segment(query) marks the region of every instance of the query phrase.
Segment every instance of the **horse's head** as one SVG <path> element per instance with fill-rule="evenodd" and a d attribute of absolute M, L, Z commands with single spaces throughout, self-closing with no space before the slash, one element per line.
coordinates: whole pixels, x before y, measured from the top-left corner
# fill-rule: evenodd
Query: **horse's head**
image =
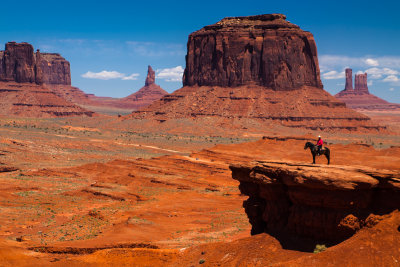
<path fill-rule="evenodd" d="M 304 148 L 304 149 L 308 149 L 307 148 L 311 147 L 311 143 L 310 142 L 306 142 Z"/>

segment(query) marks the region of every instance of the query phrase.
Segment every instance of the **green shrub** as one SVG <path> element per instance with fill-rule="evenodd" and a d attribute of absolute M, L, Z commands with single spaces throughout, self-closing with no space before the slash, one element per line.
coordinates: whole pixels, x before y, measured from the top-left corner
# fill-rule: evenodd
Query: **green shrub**
<path fill-rule="evenodd" d="M 328 248 L 323 244 L 317 244 L 313 252 L 315 253 L 319 253 L 324 251 Z"/>

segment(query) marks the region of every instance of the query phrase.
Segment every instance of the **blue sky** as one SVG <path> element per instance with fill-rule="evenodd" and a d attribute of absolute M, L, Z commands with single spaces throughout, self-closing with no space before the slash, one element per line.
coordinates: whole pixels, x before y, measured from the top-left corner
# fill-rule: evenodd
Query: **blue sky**
<path fill-rule="evenodd" d="M 371 92 L 387 100 L 400 103 L 400 23 L 398 19 L 399 1 L 339 1 L 214 1 L 116 1 L 27 1 L 21 0 L 14 4 L 10 1 L 2 4 L 2 14 L 0 18 L 0 43 L 4 44 L 8 41 L 26 41 L 45 52 L 58 52 L 71 62 L 72 84 L 87 92 L 102 96 L 124 97 L 143 87 L 148 64 L 152 65 L 153 69 L 158 70 L 156 82 L 169 92 L 173 91 L 181 87 L 180 75 L 185 66 L 186 43 L 188 35 L 206 25 L 212 24 L 227 16 L 241 16 L 271 13 L 284 13 L 288 20 L 313 33 L 317 43 L 323 82 L 326 90 L 333 94 L 344 88 L 344 67 L 353 67 L 353 73 L 368 71 L 369 75 L 369 87 Z"/>

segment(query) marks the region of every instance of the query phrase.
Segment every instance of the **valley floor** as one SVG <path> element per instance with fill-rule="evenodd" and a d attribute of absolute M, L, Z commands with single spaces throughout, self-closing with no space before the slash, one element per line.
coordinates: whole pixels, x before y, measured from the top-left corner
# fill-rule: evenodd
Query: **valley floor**
<path fill-rule="evenodd" d="M 188 120 L 175 125 L 161 122 L 155 126 L 142 121 L 115 121 L 112 117 L 102 116 L 93 118 L 51 119 L 0 118 L 0 222 L 0 251 L 1 265 L 60 265 L 135 264 L 139 266 L 174 265 L 194 266 L 202 260 L 212 266 L 220 263 L 241 266 L 246 262 L 251 265 L 277 264 L 293 260 L 295 265 L 314 255 L 308 253 L 284 250 L 275 239 L 267 235 L 250 237 L 250 225 L 241 203 L 247 198 L 239 193 L 239 183 L 231 178 L 230 164 L 261 160 L 293 161 L 310 163 L 312 159 L 309 151 L 303 149 L 305 141 L 313 141 L 319 133 L 268 125 L 251 125 L 245 129 L 234 127 L 210 130 L 210 125 L 196 132 Z M 336 165 L 367 166 L 380 169 L 400 170 L 400 136 L 394 133 L 376 134 L 349 133 L 323 133 L 333 154 L 331 164 Z M 387 223 L 397 224 L 399 217 L 396 212 Z M 272 252 L 269 258 L 258 255 L 265 249 Z M 316 164 L 326 165 L 326 158 L 319 157 Z M 230 247 L 233 252 L 219 249 L 226 246 Z M 336 245 L 326 251 L 337 250 Z M 251 251 L 243 252 L 248 245 Z"/>

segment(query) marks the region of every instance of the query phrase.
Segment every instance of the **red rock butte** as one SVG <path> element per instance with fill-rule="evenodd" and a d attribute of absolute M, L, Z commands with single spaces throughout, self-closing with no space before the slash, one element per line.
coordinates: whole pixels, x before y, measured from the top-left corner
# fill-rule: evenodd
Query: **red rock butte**
<path fill-rule="evenodd" d="M 223 18 L 220 22 L 203 28 L 191 34 L 188 38 L 186 64 L 183 80 L 184 87 L 141 110 L 132 114 L 136 118 L 150 118 L 162 121 L 169 119 L 205 117 L 226 118 L 245 118 L 280 123 L 286 126 L 325 130 L 332 129 L 381 129 L 377 125 L 372 125 L 369 118 L 352 110 L 323 90 L 320 75 L 316 45 L 312 34 L 287 21 L 285 16 L 280 14 L 269 14 L 256 16 Z"/>
<path fill-rule="evenodd" d="M 286 16 L 279 14 L 271 14 L 258 16 L 240 17 L 228 17 L 213 25 L 207 26 L 200 30 L 190 34 L 188 42 L 188 52 L 186 60 L 186 67 L 183 80 L 183 86 L 212 86 L 231 87 L 252 84 L 268 87 L 277 90 L 294 90 L 305 85 L 319 88 L 323 87 L 320 79 L 316 45 L 312 34 L 302 30 L 297 26 L 285 20 Z"/>
<path fill-rule="evenodd" d="M 388 110 L 386 111 L 395 110 L 400 110 L 400 104 L 391 103 L 374 95 L 369 92 L 367 78 L 367 73 L 355 75 L 355 86 L 353 90 L 352 81 L 352 69 L 348 68 L 345 70 L 346 76 L 346 82 L 345 89 L 336 94 L 335 97 L 340 100 L 344 102 L 349 107 L 354 109 L 365 110 Z"/>
<path fill-rule="evenodd" d="M 10 98 L 11 92 L 19 92 L 11 99 L 17 99 L 24 95 L 25 99 L 13 100 L 15 103 L 8 102 L 3 105 L 8 107 L 0 113 L 2 114 L 41 117 L 56 116 L 83 115 L 91 115 L 93 113 L 75 105 L 76 104 L 91 107 L 105 107 L 127 109 L 131 112 L 132 111 L 148 105 L 167 94 L 161 87 L 155 84 L 155 73 L 149 65 L 145 86 L 135 93 L 125 98 L 99 97 L 93 95 L 87 94 L 78 88 L 71 86 L 71 80 L 70 63 L 58 53 L 41 53 L 38 49 L 35 54 L 32 44 L 24 43 L 8 42 L 4 51 L 0 51 L 0 83 L 3 87 L 1 92 L 8 94 L 3 99 Z M 7 88 L 13 83 L 18 83 L 12 91 Z M 26 100 L 28 95 L 31 95 L 32 103 Z M 67 110 L 62 110 L 62 106 L 68 107 Z M 24 107 L 30 107 L 29 110 L 24 111 Z M 40 91 L 42 96 L 36 95 Z M 17 105 L 18 109 L 14 108 L 13 105 Z M 57 110 L 51 111 L 56 107 Z M 37 111 L 33 111 L 36 107 Z"/>
<path fill-rule="evenodd" d="M 69 62 L 58 54 L 41 53 L 38 49 L 35 54 L 32 45 L 25 43 L 8 42 L 5 46 L 5 51 L 0 51 L 0 105 L 2 108 L 0 114 L 33 117 L 85 116 L 92 116 L 93 112 L 84 109 L 61 97 L 55 92 L 49 89 L 47 86 L 60 85 L 70 86 L 71 82 L 70 67 Z"/>

